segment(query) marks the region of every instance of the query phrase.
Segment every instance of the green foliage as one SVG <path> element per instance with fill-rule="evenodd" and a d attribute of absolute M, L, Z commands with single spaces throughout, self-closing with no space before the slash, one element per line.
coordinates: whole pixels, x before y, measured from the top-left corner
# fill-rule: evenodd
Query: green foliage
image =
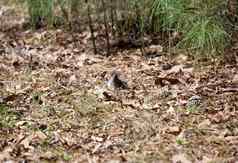
<path fill-rule="evenodd" d="M 16 113 L 12 111 L 6 106 L 1 104 L 0 107 L 0 128 L 10 128 L 14 127 L 15 124 L 17 119 L 19 118 L 19 114 Z"/>
<path fill-rule="evenodd" d="M 70 8 L 72 16 L 78 16 L 79 10 L 80 5 L 79 7 L 80 4 L 80 0 L 71 0 L 69 1 L 70 3 Z"/>
<path fill-rule="evenodd" d="M 152 29 L 155 31 L 159 31 L 164 30 L 166 31 L 172 29 L 170 28 L 175 28 L 180 26 L 180 23 L 185 23 L 181 21 L 186 15 L 185 6 L 184 2 L 181 0 L 154 0 L 151 6 L 150 18 L 151 20 Z"/>
<path fill-rule="evenodd" d="M 219 0 L 212 0 L 208 1 L 200 0 L 135 0 L 124 0 L 122 4 L 120 1 L 105 0 L 106 8 L 106 12 L 103 8 L 101 1 L 90 0 L 86 1 L 80 0 L 27 0 L 29 15 L 30 13 L 31 23 L 34 28 L 36 26 L 45 21 L 51 26 L 54 20 L 53 10 L 59 8 L 63 16 L 70 25 L 79 25 L 73 22 L 80 16 L 83 17 L 87 20 L 87 3 L 92 7 L 91 14 L 94 21 L 102 22 L 102 15 L 105 13 L 112 19 L 110 23 L 115 23 L 116 31 L 119 35 L 124 34 L 134 35 L 133 37 L 137 38 L 145 32 L 171 32 L 175 31 L 181 33 L 182 37 L 176 47 L 185 48 L 193 52 L 203 54 L 213 54 L 222 53 L 227 43 L 229 38 L 223 26 L 223 19 L 220 18 L 218 12 L 224 7 L 226 2 Z"/>
<path fill-rule="evenodd" d="M 63 15 L 63 16 L 68 22 L 71 21 L 79 16 L 81 9 L 82 11 L 83 5 L 82 0 L 56 0 L 56 5 L 58 5 Z"/>
<path fill-rule="evenodd" d="M 162 31 L 178 31 L 183 34 L 183 38 L 181 42 L 179 42 L 178 47 L 188 48 L 190 50 L 205 54 L 209 54 L 213 53 L 217 54 L 223 51 L 227 42 L 226 40 L 228 39 L 226 32 L 221 23 L 221 21 L 217 16 L 217 12 L 220 6 L 225 3 L 220 0 L 214 0 L 208 1 L 200 0 L 196 1 L 192 0 L 154 0 L 151 6 L 150 21 L 151 19 L 152 29 L 157 32 Z"/>
<path fill-rule="evenodd" d="M 66 161 L 70 161 L 72 158 L 73 157 L 69 154 L 65 152 L 62 157 L 63 157 L 63 160 Z"/>
<path fill-rule="evenodd" d="M 193 106 L 189 106 L 186 108 L 187 112 L 192 114 L 197 112 L 199 108 L 197 107 L 199 106 L 194 105 Z"/>
<path fill-rule="evenodd" d="M 211 19 L 206 18 L 202 18 L 191 24 L 191 29 L 187 31 L 188 32 L 184 34 L 184 37 L 178 45 L 178 46 L 183 47 L 185 47 L 193 51 L 195 50 L 196 52 L 213 54 L 222 53 L 227 43 L 226 41 L 228 36 L 220 23 Z"/>
<path fill-rule="evenodd" d="M 123 33 L 128 34 L 138 35 L 143 32 L 144 32 L 146 27 L 148 27 L 147 20 L 148 19 L 147 17 L 149 12 L 148 3 L 150 1 L 146 0 L 127 0 L 124 5 L 117 5 L 117 8 L 118 18 L 116 23 L 117 27 L 117 31 L 119 31 L 119 33 Z"/>
<path fill-rule="evenodd" d="M 44 21 L 51 25 L 53 22 L 53 0 L 27 0 L 28 10 L 30 17 L 30 21 L 32 26 L 35 28 L 44 24 Z"/>
<path fill-rule="evenodd" d="M 185 142 L 183 139 L 178 138 L 177 137 L 176 142 L 178 145 L 182 145 L 186 143 Z"/>

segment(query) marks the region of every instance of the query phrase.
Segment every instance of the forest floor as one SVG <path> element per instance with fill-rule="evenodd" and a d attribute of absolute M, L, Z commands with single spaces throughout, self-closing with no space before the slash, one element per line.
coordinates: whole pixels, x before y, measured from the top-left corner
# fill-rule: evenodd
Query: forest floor
<path fill-rule="evenodd" d="M 184 163 L 201 162 L 234 162 L 238 160 L 238 68 L 237 64 L 238 56 L 226 54 L 225 55 L 234 57 L 228 61 L 220 59 L 196 60 L 191 57 L 180 52 L 166 53 L 152 57 L 142 56 L 139 49 L 119 50 L 108 57 L 101 55 L 94 55 L 88 30 L 79 33 L 66 31 L 61 29 L 45 30 L 47 29 L 33 30 L 20 28 L 25 19 L 12 8 L 1 6 L 0 11 L 0 144 L 0 162 L 17 162 L 21 161 L 34 162 L 105 162 L 115 163 L 122 162 L 180 162 Z M 120 77 L 128 83 L 129 89 L 123 90 L 112 90 L 106 87 L 106 83 L 114 70 L 120 73 Z M 161 53 L 159 46 L 149 46 L 147 50 L 153 49 L 159 49 L 157 53 Z M 237 48 L 233 47 L 232 54 Z"/>

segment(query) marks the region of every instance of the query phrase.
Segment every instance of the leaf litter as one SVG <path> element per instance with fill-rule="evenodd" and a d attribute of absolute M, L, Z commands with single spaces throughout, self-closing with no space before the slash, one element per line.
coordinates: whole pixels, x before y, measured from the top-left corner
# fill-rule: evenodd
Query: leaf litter
<path fill-rule="evenodd" d="M 38 162 L 159 162 L 231 162 L 238 160 L 238 121 L 237 112 L 238 104 L 237 65 L 233 65 L 210 61 L 206 63 L 197 63 L 188 56 L 181 54 L 164 54 L 153 57 L 142 57 L 138 49 L 132 49 L 116 52 L 111 56 L 94 55 L 88 31 L 73 34 L 62 30 L 25 31 L 20 28 L 13 33 L 7 29 L 0 32 L 1 41 L 0 54 L 0 107 L 1 111 L 0 126 L 0 162 L 17 162 L 21 161 Z M 106 86 L 114 69 L 120 73 L 120 77 L 128 83 L 128 89 L 110 89 Z M 151 45 L 152 51 L 158 49 L 158 53 L 162 53 L 164 47 Z"/>

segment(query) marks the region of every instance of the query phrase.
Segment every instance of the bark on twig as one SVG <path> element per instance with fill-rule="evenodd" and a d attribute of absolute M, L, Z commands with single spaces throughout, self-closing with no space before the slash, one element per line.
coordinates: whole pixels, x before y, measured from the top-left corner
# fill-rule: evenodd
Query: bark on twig
<path fill-rule="evenodd" d="M 108 27 L 107 18 L 106 6 L 104 5 L 106 5 L 104 1 L 105 0 L 101 0 L 103 9 L 104 11 L 104 19 L 105 33 L 107 48 L 107 58 L 110 54 L 110 43 L 109 40 L 110 42 L 109 37 L 109 31 Z"/>
<path fill-rule="evenodd" d="M 87 5 L 87 9 L 88 19 L 89 27 L 90 29 L 92 42 L 94 50 L 94 54 L 97 54 L 96 39 L 94 33 L 93 24 L 92 23 L 91 12 L 90 3 L 89 5 L 88 0 L 85 0 L 85 2 Z"/>

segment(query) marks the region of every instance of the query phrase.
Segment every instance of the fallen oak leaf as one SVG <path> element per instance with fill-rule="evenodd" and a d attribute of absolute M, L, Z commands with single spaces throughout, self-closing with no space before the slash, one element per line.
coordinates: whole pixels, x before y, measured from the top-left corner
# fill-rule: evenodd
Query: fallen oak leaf
<path fill-rule="evenodd" d="M 176 135 L 180 133 L 181 132 L 181 128 L 178 126 L 171 126 L 173 127 L 168 127 L 167 130 L 168 133 Z"/>
<path fill-rule="evenodd" d="M 27 149 L 33 149 L 34 147 L 30 145 L 32 141 L 33 137 L 33 135 L 29 135 L 29 136 L 23 138 L 23 140 L 18 144 L 23 145 L 24 148 Z"/>
<path fill-rule="evenodd" d="M 219 123 L 226 122 L 230 119 L 231 115 L 231 114 L 228 113 L 228 114 L 221 111 L 218 112 L 214 115 L 208 117 L 210 118 L 212 122 Z"/>
<path fill-rule="evenodd" d="M 52 160 L 50 161 L 52 161 L 57 159 L 57 155 L 51 152 L 52 151 L 48 151 L 40 155 L 40 159 Z"/>
<path fill-rule="evenodd" d="M 162 77 L 158 77 L 156 78 L 154 83 L 156 84 L 154 85 L 159 85 L 163 87 L 164 86 L 166 85 L 166 81 L 173 85 L 180 83 L 182 83 L 179 79 L 175 78 Z"/>

